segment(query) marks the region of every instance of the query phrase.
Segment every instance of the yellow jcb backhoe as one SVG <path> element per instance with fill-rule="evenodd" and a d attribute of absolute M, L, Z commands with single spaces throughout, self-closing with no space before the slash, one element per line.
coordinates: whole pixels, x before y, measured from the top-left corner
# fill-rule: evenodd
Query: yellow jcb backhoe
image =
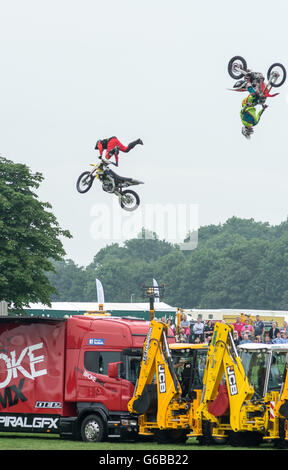
<path fill-rule="evenodd" d="M 165 443 L 174 442 L 185 442 L 189 436 L 202 436 L 201 420 L 197 419 L 196 412 L 199 406 L 202 393 L 202 379 L 204 372 L 208 345 L 198 344 L 177 343 L 168 345 L 167 338 L 168 326 L 164 323 L 153 319 L 150 324 L 150 328 L 143 347 L 143 351 L 138 379 L 135 386 L 134 394 L 128 405 L 128 410 L 132 413 L 136 413 L 139 417 L 139 434 L 153 436 L 159 442 Z"/>
<path fill-rule="evenodd" d="M 233 327 L 223 323 L 216 323 L 211 343 L 209 347 L 203 381 L 204 387 L 200 406 L 197 411 L 198 420 L 209 421 L 213 426 L 212 436 L 228 437 L 231 445 L 259 445 L 263 439 L 271 440 L 280 447 L 284 447 L 288 439 L 287 422 L 288 413 L 287 366 L 288 344 L 272 345 L 253 343 L 246 343 L 238 347 L 238 352 L 233 339 Z M 225 394 L 219 392 L 219 385 L 224 381 Z"/>

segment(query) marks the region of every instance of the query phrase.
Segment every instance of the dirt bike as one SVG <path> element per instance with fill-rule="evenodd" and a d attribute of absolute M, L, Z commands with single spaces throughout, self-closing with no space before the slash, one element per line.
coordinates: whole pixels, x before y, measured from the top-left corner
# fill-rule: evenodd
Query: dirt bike
<path fill-rule="evenodd" d="M 266 101 L 267 97 L 274 97 L 280 93 L 269 94 L 273 87 L 279 87 L 283 85 L 286 79 L 286 68 L 280 63 L 273 63 L 269 68 L 267 72 L 267 84 L 265 84 L 264 76 L 258 72 L 254 72 L 247 68 L 247 62 L 242 56 L 233 56 L 228 63 L 228 72 L 231 77 L 237 81 L 234 85 L 232 91 L 236 91 L 240 92 L 247 91 L 250 86 L 256 91 L 257 100 L 255 104 L 261 104 L 263 109 L 262 112 L 267 108 Z M 250 127 L 244 126 L 241 131 L 248 140 L 253 133 L 253 126 Z"/>
<path fill-rule="evenodd" d="M 120 176 L 110 169 L 109 166 L 114 163 L 107 161 L 103 161 L 100 156 L 100 163 L 92 164 L 93 170 L 83 172 L 79 177 L 76 184 L 77 191 L 80 193 L 86 193 L 91 187 L 95 178 L 99 180 L 102 184 L 102 189 L 106 192 L 114 194 L 119 197 L 119 202 L 122 208 L 127 211 L 133 211 L 137 209 L 140 204 L 140 199 L 138 194 L 134 191 L 129 189 L 127 190 L 122 190 L 125 188 L 134 185 L 143 184 L 143 182 L 130 178 Z"/>
<path fill-rule="evenodd" d="M 233 91 L 248 91 L 248 83 L 250 82 L 252 86 L 260 95 L 260 104 L 264 103 L 267 97 L 277 96 L 276 94 L 270 96 L 271 87 L 279 87 L 283 85 L 286 79 L 286 68 L 280 63 L 273 63 L 269 68 L 267 72 L 267 83 L 265 86 L 264 77 L 261 73 L 255 72 L 247 68 L 247 62 L 242 56 L 233 56 L 228 63 L 228 72 L 231 77 L 238 81 L 234 84 Z"/>

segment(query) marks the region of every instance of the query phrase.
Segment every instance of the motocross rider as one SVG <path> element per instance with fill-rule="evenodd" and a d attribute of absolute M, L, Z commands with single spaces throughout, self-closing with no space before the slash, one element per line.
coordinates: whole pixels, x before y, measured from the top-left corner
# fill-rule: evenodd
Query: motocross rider
<path fill-rule="evenodd" d="M 119 150 L 125 153 L 127 153 L 134 148 L 137 144 L 143 145 L 142 139 L 138 139 L 128 144 L 128 146 L 124 146 L 118 139 L 116 136 L 114 136 L 109 138 L 100 140 L 97 141 L 95 147 L 96 151 L 98 149 L 100 153 L 100 157 L 102 157 L 104 149 L 105 151 L 106 149 L 105 159 L 108 160 L 114 155 L 116 161 L 117 162 L 113 164 L 118 167 L 118 156 Z"/>
<path fill-rule="evenodd" d="M 259 92 L 254 89 L 250 81 L 248 81 L 248 87 L 249 95 L 242 102 L 242 108 L 240 112 L 240 115 L 243 126 L 242 129 L 242 133 L 246 138 L 250 138 L 250 136 L 253 132 L 253 127 L 258 124 L 259 121 L 263 112 L 269 105 L 263 105 L 262 109 L 257 113 L 255 106 L 261 102 L 262 98 Z M 262 91 L 266 88 L 263 82 Z M 265 97 L 268 96 L 266 93 L 264 93 Z"/>

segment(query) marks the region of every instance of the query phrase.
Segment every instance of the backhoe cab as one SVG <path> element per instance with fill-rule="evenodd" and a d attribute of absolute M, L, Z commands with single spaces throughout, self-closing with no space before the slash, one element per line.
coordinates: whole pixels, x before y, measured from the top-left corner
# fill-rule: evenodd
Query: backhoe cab
<path fill-rule="evenodd" d="M 144 344 L 139 375 L 136 384 L 133 397 L 128 404 L 128 410 L 139 415 L 139 434 L 154 436 L 158 442 L 185 442 L 188 436 L 202 436 L 201 422 L 196 419 L 196 411 L 199 406 L 202 392 L 202 380 L 204 372 L 208 345 L 180 343 L 168 344 L 167 337 L 168 328 L 166 324 L 152 319 L 146 340 Z"/>
<path fill-rule="evenodd" d="M 213 431 L 213 436 L 227 436 L 232 445 L 253 445 L 258 444 L 264 439 L 273 440 L 277 444 L 283 444 L 288 437 L 286 422 L 288 415 L 287 407 L 288 387 L 286 371 L 287 367 L 288 345 L 269 345 L 253 343 L 246 343 L 238 347 L 238 352 L 233 341 L 233 327 L 223 323 L 216 323 L 211 343 L 208 352 L 206 366 L 203 380 L 204 384 L 202 400 L 197 412 L 198 419 L 212 423 Z"/>
<path fill-rule="evenodd" d="M 288 358 L 288 344 L 261 344 L 247 343 L 238 347 L 239 354 L 245 371 L 249 381 L 254 389 L 254 394 L 253 399 L 262 401 L 265 408 L 263 415 L 265 424 L 260 430 L 263 440 L 272 440 L 276 446 L 283 447 L 288 447 L 288 376 L 287 372 Z"/>

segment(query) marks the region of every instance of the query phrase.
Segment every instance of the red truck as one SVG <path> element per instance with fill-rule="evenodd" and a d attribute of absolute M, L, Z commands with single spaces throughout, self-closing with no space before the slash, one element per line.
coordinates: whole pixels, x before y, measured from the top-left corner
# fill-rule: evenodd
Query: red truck
<path fill-rule="evenodd" d="M 128 412 L 127 404 L 132 397 L 139 370 L 143 346 L 149 327 L 149 321 L 133 318 L 126 318 L 77 315 L 68 318 L 57 319 L 29 317 L 0 317 L 0 432 L 56 433 L 63 437 L 95 442 L 115 437 L 120 439 L 137 434 L 137 420 Z M 170 341 L 176 341 L 171 336 Z"/>

